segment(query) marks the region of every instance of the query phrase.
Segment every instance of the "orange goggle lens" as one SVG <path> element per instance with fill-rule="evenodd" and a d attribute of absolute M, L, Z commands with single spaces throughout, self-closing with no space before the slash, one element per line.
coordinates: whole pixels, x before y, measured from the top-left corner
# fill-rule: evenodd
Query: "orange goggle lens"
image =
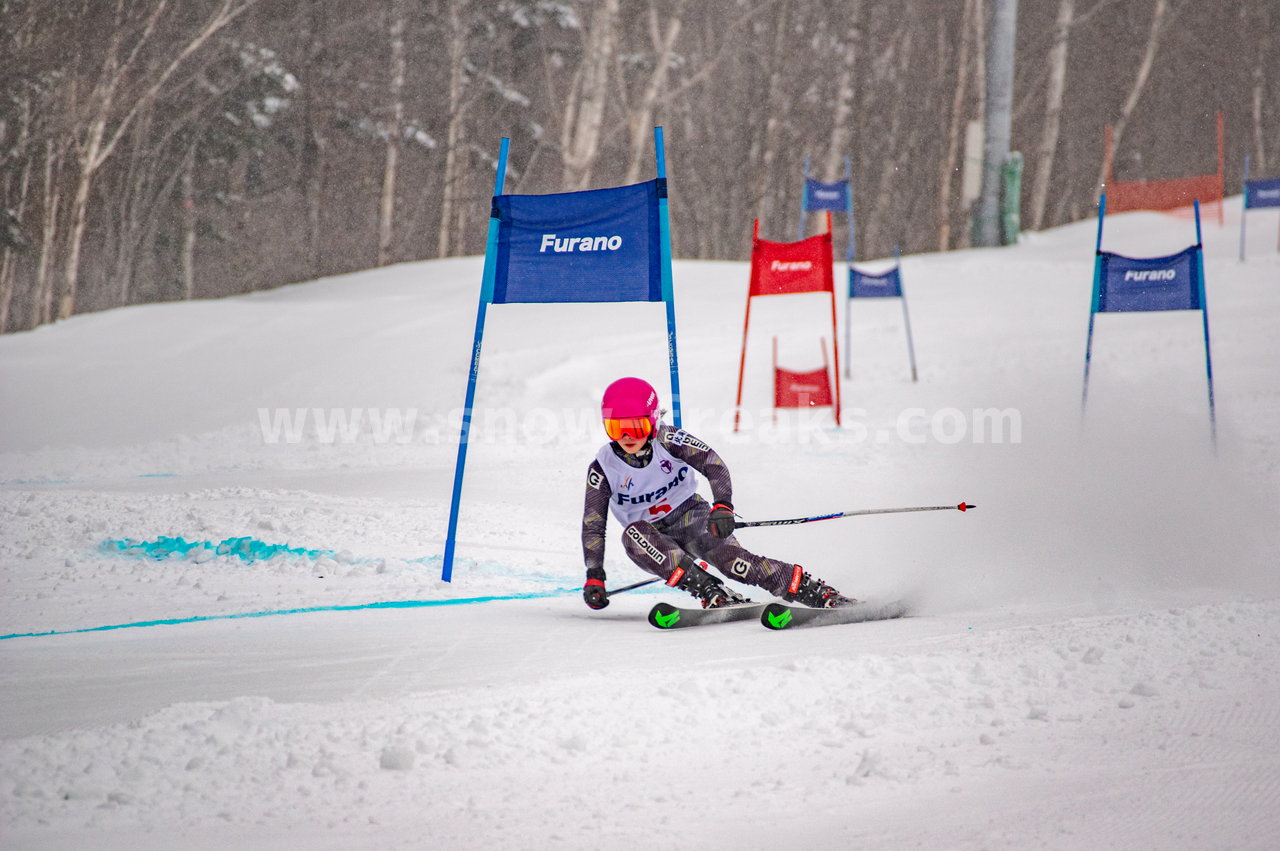
<path fill-rule="evenodd" d="M 634 417 L 632 418 L 607 418 L 603 420 L 606 433 L 611 440 L 618 440 L 625 436 L 634 439 L 641 439 L 649 437 L 652 433 L 652 423 L 648 417 Z"/>

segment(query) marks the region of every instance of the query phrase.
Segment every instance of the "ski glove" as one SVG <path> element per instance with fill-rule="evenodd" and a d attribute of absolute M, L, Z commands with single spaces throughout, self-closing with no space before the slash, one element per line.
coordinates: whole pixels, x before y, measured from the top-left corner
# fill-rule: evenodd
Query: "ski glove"
<path fill-rule="evenodd" d="M 716 503 L 713 508 L 708 518 L 708 529 L 714 537 L 722 539 L 727 538 L 732 535 L 736 527 L 736 523 L 732 506 L 726 503 Z"/>
<path fill-rule="evenodd" d="M 609 603 L 608 597 L 603 580 L 593 578 L 588 578 L 585 583 L 583 589 L 583 596 L 586 603 L 590 608 L 597 610 L 605 608 Z"/>

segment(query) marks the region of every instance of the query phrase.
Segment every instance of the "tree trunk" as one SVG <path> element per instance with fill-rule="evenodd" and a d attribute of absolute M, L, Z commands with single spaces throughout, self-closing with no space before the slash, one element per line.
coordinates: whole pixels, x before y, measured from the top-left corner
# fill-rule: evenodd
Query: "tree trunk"
<path fill-rule="evenodd" d="M 56 318 L 67 319 L 73 314 L 77 292 L 82 242 L 87 225 L 88 203 L 94 177 L 96 173 L 102 139 L 105 132 L 105 111 L 109 110 L 110 100 L 109 95 L 101 103 L 98 116 L 92 122 L 80 153 L 77 159 L 79 170 L 72 202 L 70 231 L 68 235 L 68 250 L 62 278 L 62 284 Z"/>
<path fill-rule="evenodd" d="M 653 115 L 661 95 L 666 91 L 666 83 L 675 43 L 682 28 L 683 0 L 669 14 L 665 33 L 659 34 L 657 9 L 650 5 L 650 22 L 651 38 L 655 53 L 655 66 L 637 105 L 630 113 L 628 120 L 629 130 L 629 160 L 624 183 L 629 184 L 638 182 L 648 148 L 647 143 L 654 122 Z"/>
<path fill-rule="evenodd" d="M 8 330 L 11 307 L 16 285 L 16 267 L 15 254 L 20 246 L 26 248 L 21 241 L 16 245 L 6 245 L 0 260 L 0 335 Z M 13 209 L 18 224 L 22 223 L 26 212 L 32 166 L 32 157 L 24 154 L 22 171 L 16 191 L 17 202 Z M 21 150 L 27 145 L 31 114 L 29 101 L 24 97 L 21 101 L 21 122 L 17 138 L 13 145 L 14 150 Z M 6 175 L 3 187 L 6 197 L 9 197 L 8 175 Z M 4 133 L 0 131 L 0 140 L 4 139 Z"/>
<path fill-rule="evenodd" d="M 824 180 L 834 180 L 843 175 L 843 163 L 853 144 L 854 131 L 853 112 L 858 79 L 856 73 L 858 60 L 860 56 L 863 36 L 861 16 L 862 0 L 853 0 L 847 12 L 847 27 L 838 77 L 830 137 L 823 168 Z"/>
<path fill-rule="evenodd" d="M 939 251 L 945 251 L 950 248 L 952 215 L 952 195 L 955 182 L 964 122 L 964 104 L 970 78 L 968 72 L 975 31 L 972 19 L 980 13 L 981 3 L 977 0 L 965 0 L 961 24 L 961 35 L 958 58 L 955 68 L 956 75 L 951 104 L 947 138 L 947 151 L 940 176 L 939 197 Z"/>
<path fill-rule="evenodd" d="M 1055 157 L 1059 137 L 1061 116 L 1065 87 L 1070 34 L 1074 15 L 1075 0 L 1060 0 L 1055 28 L 1055 40 L 1049 56 L 1049 77 L 1046 93 L 1045 115 L 1033 182 L 1031 204 L 1031 229 L 1038 231 L 1043 228 Z"/>
<path fill-rule="evenodd" d="M 1273 7 L 1265 0 L 1260 5 L 1261 25 L 1259 29 L 1259 40 L 1255 63 L 1252 72 L 1251 113 L 1253 128 L 1254 167 L 1258 175 L 1267 175 L 1267 163 L 1264 126 L 1264 100 L 1267 77 L 1265 70 L 1265 59 L 1270 50 Z"/>
<path fill-rule="evenodd" d="M 763 188 L 756 204 L 756 216 L 763 224 L 770 221 L 774 197 L 773 174 L 787 109 L 784 92 L 784 82 L 786 74 L 785 59 L 788 43 L 789 9 L 784 5 L 780 5 L 778 18 L 774 27 L 774 41 L 770 57 L 767 88 L 763 99 L 766 106 L 766 115 L 759 159 L 758 184 Z"/>
<path fill-rule="evenodd" d="M 582 190 L 589 186 L 599 151 L 604 116 L 609 97 L 609 70 L 613 62 L 619 0 L 598 0 L 585 37 L 582 60 L 575 75 L 575 83 L 565 110 L 562 137 L 563 184 L 566 191 Z"/>
<path fill-rule="evenodd" d="M 183 300 L 191 300 L 195 298 L 196 289 L 195 284 L 195 257 L 197 214 L 195 196 L 195 182 L 194 178 L 196 145 L 194 141 L 189 147 L 183 165 L 181 182 L 182 210 L 182 235 L 180 253 L 180 262 L 182 273 Z"/>
<path fill-rule="evenodd" d="M 390 69 L 390 95 L 392 115 L 385 146 L 382 188 L 379 210 L 378 243 L 378 266 L 390 264 L 392 257 L 393 225 L 395 213 L 396 180 L 398 163 L 402 141 L 404 108 L 403 94 L 406 72 L 404 48 L 405 15 L 404 0 L 391 0 L 389 13 Z"/>
<path fill-rule="evenodd" d="M 58 224 L 61 204 L 55 174 L 55 163 L 63 156 L 53 140 L 48 140 L 45 147 L 44 180 L 42 205 L 44 212 L 40 256 L 37 268 L 34 288 L 35 296 L 30 327 L 48 323 L 53 320 L 55 277 L 53 266 L 59 235 Z"/>
<path fill-rule="evenodd" d="M 321 36 L 325 29 L 324 0 L 311 0 L 304 18 L 305 22 L 302 100 L 303 139 L 300 152 L 298 177 L 304 201 L 306 223 L 306 252 L 308 277 L 319 277 L 322 272 L 322 211 L 325 170 L 325 138 L 320 129 L 319 102 L 317 94 L 321 87 L 321 75 L 319 57 L 323 44 Z"/>
<path fill-rule="evenodd" d="M 887 78 L 894 91 L 891 101 L 890 124 L 887 137 L 890 143 L 885 152 L 874 198 L 864 219 L 869 221 L 864 242 L 865 254 L 873 256 L 887 253 L 897 239 L 895 235 L 885 234 L 885 222 L 891 218 L 895 191 L 895 180 L 912 149 L 901 133 L 904 115 L 908 110 L 915 112 L 906 91 L 909 70 L 913 67 L 915 42 L 914 21 L 908 20 L 903 22 L 897 56 Z"/>
<path fill-rule="evenodd" d="M 114 241 L 116 248 L 116 259 L 111 278 L 118 290 L 117 305 L 130 304 L 132 285 L 142 232 L 141 213 L 144 207 L 150 210 L 153 216 L 160 205 L 154 201 L 149 191 L 149 167 L 159 157 L 148 157 L 152 152 L 147 145 L 153 113 L 148 108 L 135 122 L 132 142 L 129 146 L 129 162 L 119 177 L 118 210 L 107 225 L 116 230 L 103 241 L 109 246 Z M 109 190 L 102 194 L 109 196 L 113 193 Z"/>
<path fill-rule="evenodd" d="M 1153 16 L 1142 58 L 1139 67 L 1117 120 L 1113 126 L 1111 144 L 1104 157 L 1096 185 L 1105 193 L 1105 183 L 1111 176 L 1112 166 L 1126 127 L 1144 91 L 1150 75 L 1165 27 L 1171 20 L 1169 0 L 1154 0 Z"/>
<path fill-rule="evenodd" d="M 461 139 L 466 107 L 463 97 L 465 81 L 463 63 L 467 48 L 467 31 L 462 22 L 460 7 L 463 0 L 448 0 L 448 12 L 450 69 L 448 89 L 448 123 L 446 131 L 445 158 L 441 196 L 440 222 L 437 246 L 437 256 L 446 257 L 450 255 L 453 239 L 453 219 L 462 176 L 458 151 Z"/>

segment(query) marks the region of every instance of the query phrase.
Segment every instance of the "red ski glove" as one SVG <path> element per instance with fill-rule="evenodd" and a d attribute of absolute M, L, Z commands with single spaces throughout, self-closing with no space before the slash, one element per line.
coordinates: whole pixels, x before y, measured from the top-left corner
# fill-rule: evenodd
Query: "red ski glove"
<path fill-rule="evenodd" d="M 736 522 L 732 506 L 725 503 L 716 503 L 713 508 L 708 518 L 708 529 L 714 537 L 723 539 L 732 535 L 736 527 Z"/>
<path fill-rule="evenodd" d="M 590 608 L 597 610 L 605 608 L 609 603 L 609 601 L 604 582 L 601 580 L 593 578 L 588 578 L 585 583 L 583 589 L 583 596 L 586 603 Z"/>

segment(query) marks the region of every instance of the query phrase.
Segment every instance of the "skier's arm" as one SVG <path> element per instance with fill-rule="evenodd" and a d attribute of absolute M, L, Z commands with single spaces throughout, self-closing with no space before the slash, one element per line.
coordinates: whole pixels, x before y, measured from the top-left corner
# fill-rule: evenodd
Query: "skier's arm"
<path fill-rule="evenodd" d="M 683 430 L 663 426 L 658 437 L 671 455 L 691 466 L 706 478 L 711 488 L 714 503 L 732 506 L 732 488 L 731 477 L 727 465 L 711 447 Z"/>
<path fill-rule="evenodd" d="M 604 561 L 606 524 L 612 491 L 608 481 L 598 461 L 593 461 L 588 470 L 582 525 L 582 541 L 584 560 L 588 579 L 605 580 Z"/>
<path fill-rule="evenodd" d="M 609 601 L 605 586 L 605 571 L 603 567 L 607 515 L 611 492 L 611 488 L 599 463 L 594 460 L 588 470 L 582 529 L 582 539 L 586 576 L 583 588 L 584 601 L 592 609 L 601 609 L 607 606 Z"/>

